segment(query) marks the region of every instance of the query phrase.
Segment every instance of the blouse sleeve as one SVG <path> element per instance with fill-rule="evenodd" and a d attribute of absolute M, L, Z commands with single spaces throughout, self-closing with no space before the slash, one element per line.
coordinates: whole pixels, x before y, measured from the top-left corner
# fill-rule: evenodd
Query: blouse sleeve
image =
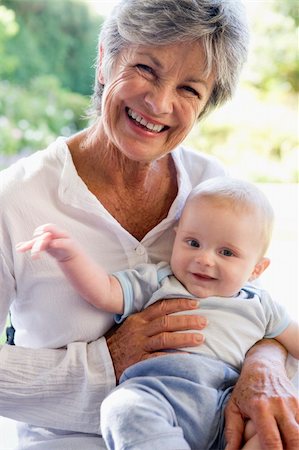
<path fill-rule="evenodd" d="M 164 262 L 160 262 L 159 264 L 140 264 L 133 269 L 129 269 L 124 271 L 115 272 L 113 275 L 117 278 L 122 288 L 124 301 L 124 310 L 123 314 L 117 314 L 114 316 L 116 323 L 121 323 L 130 315 L 143 309 L 144 305 L 149 301 L 153 294 L 155 292 L 160 288 L 162 279 L 172 273 L 168 263 Z"/>
<path fill-rule="evenodd" d="M 100 405 L 104 398 L 115 386 L 115 375 L 105 338 L 101 338 L 89 344 L 78 342 L 69 344 L 66 349 L 32 349 L 7 345 L 0 346 L 0 415 L 16 420 L 38 426 L 88 433 L 100 433 Z"/>

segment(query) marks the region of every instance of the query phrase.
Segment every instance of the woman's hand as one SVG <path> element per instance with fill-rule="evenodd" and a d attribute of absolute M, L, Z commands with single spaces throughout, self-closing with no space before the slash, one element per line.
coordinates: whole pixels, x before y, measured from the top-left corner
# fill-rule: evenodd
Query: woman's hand
<path fill-rule="evenodd" d="M 244 429 L 244 419 L 250 418 L 254 424 L 261 446 L 265 450 L 295 450 L 299 448 L 299 417 L 298 402 L 294 388 L 285 371 L 285 365 L 286 352 L 280 344 L 273 340 L 264 340 L 255 345 L 248 353 L 239 379 L 235 387 L 225 412 L 226 420 L 226 433 L 227 445 L 226 450 L 237 450 L 241 448 Z"/>
<path fill-rule="evenodd" d="M 201 345 L 203 341 L 203 336 L 198 333 L 175 333 L 176 331 L 199 330 L 203 329 L 207 323 L 206 319 L 197 315 L 170 315 L 170 314 L 186 310 L 190 310 L 198 308 L 199 304 L 198 300 L 180 299 L 167 299 L 156 303 L 150 306 L 143 311 L 128 317 L 124 323 L 107 337 L 107 343 L 114 366 L 117 382 L 125 369 L 138 362 L 150 358 L 165 355 L 162 350 Z"/>

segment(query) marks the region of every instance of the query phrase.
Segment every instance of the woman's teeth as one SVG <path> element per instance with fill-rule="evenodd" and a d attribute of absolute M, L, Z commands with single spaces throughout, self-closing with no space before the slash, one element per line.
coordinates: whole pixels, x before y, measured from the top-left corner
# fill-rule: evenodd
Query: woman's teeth
<path fill-rule="evenodd" d="M 164 129 L 164 126 L 162 125 L 154 124 L 146 121 L 143 117 L 139 115 L 131 109 L 129 107 L 127 111 L 129 116 L 129 117 L 133 119 L 138 123 L 146 128 L 151 131 L 158 133 Z"/>

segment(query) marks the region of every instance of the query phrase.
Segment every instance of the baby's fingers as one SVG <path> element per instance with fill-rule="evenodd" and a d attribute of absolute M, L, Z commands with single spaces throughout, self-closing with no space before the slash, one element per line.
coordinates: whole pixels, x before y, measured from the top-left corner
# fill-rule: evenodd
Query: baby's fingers
<path fill-rule="evenodd" d="M 31 256 L 34 258 L 38 257 L 40 253 L 47 250 L 53 238 L 53 237 L 51 232 L 45 232 L 45 233 L 33 239 L 33 244 L 31 250 Z"/>
<path fill-rule="evenodd" d="M 40 253 L 47 250 L 53 238 L 52 233 L 48 232 L 43 233 L 43 234 L 28 241 L 21 242 L 16 245 L 16 250 L 19 252 L 24 253 L 31 250 L 31 254 L 32 258 L 38 258 Z"/>
<path fill-rule="evenodd" d="M 58 227 L 57 225 L 51 223 L 47 223 L 40 226 L 35 229 L 34 234 L 33 236 L 36 238 L 44 236 L 46 233 L 50 233 L 53 237 L 54 238 L 67 238 L 68 236 L 66 232 Z"/>
<path fill-rule="evenodd" d="M 29 240 L 31 241 L 27 241 L 19 242 L 16 246 L 16 250 L 19 252 L 23 253 L 29 250 L 31 250 L 32 246 L 33 246 L 34 240 Z"/>

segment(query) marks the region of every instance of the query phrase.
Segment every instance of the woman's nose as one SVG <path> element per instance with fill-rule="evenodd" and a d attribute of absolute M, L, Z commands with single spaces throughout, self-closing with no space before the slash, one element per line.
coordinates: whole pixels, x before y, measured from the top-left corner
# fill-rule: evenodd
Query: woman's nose
<path fill-rule="evenodd" d="M 174 95 L 171 88 L 162 86 L 160 87 L 153 87 L 152 90 L 145 95 L 145 102 L 149 110 L 154 114 L 158 116 L 160 115 L 171 114 L 173 110 Z"/>

